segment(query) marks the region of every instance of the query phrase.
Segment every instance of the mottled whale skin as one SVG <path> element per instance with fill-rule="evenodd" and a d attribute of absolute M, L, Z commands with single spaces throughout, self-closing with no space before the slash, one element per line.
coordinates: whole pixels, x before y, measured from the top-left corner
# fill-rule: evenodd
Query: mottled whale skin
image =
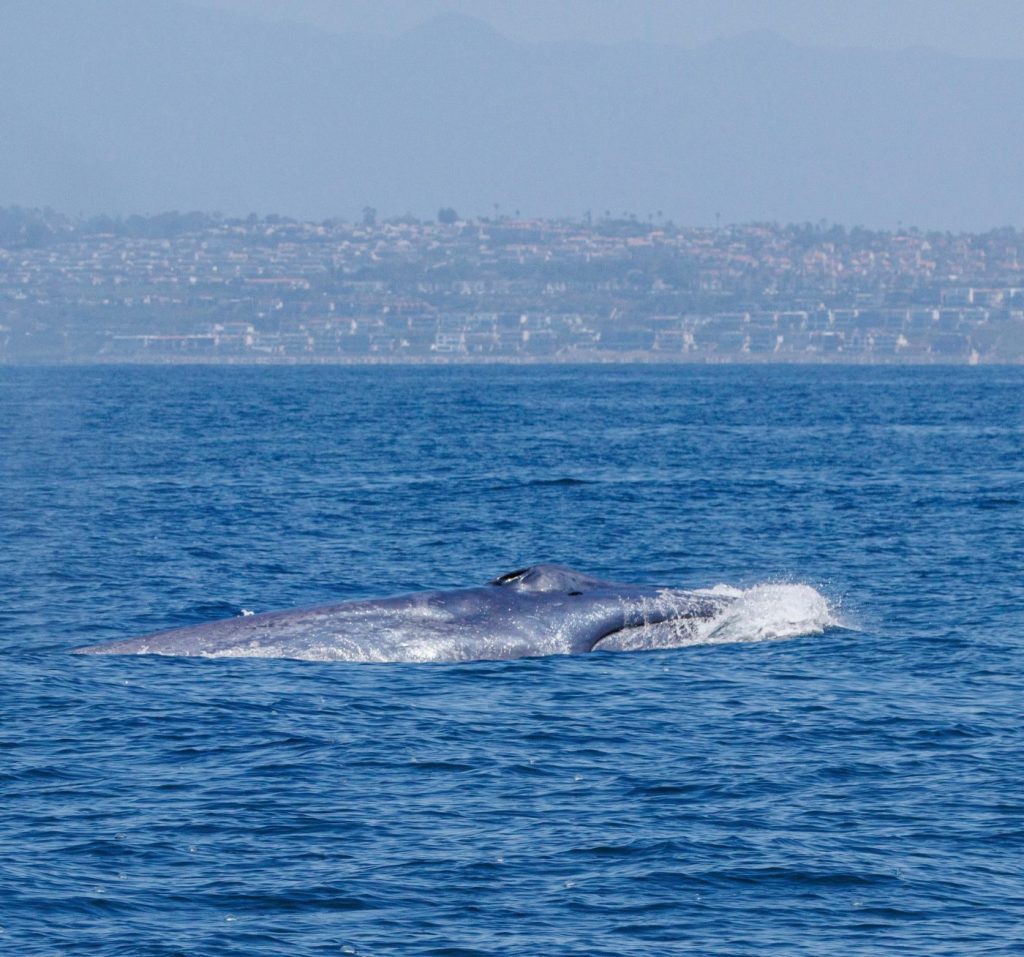
<path fill-rule="evenodd" d="M 301 609 L 249 615 L 76 649 L 79 654 L 144 654 L 209 657 L 266 657 L 373 662 L 464 661 L 675 646 L 684 643 L 699 623 L 709 621 L 733 600 L 730 596 L 604 581 L 558 565 L 541 564 L 502 575 L 483 586 L 406 594 L 382 599 L 350 601 Z"/>

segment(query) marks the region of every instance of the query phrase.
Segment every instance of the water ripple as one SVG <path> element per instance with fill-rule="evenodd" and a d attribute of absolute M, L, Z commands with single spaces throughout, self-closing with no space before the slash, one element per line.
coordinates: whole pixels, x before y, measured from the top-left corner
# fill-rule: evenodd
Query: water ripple
<path fill-rule="evenodd" d="M 1002 955 L 1016 952 L 1024 919 L 1021 889 L 1024 625 L 1020 596 L 1024 382 L 1022 370 L 689 368 L 686 369 L 0 369 L 0 893 L 0 952 L 24 956 L 507 955 Z M 69 656 L 72 646 L 256 610 L 477 582 L 549 558 L 610 578 L 672 582 L 684 587 L 810 581 L 840 603 L 846 630 L 776 642 L 714 644 L 648 652 L 434 666 Z"/>

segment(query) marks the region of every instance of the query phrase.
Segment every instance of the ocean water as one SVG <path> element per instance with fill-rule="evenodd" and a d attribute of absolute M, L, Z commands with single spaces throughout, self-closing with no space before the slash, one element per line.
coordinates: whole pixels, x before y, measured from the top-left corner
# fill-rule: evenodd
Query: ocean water
<path fill-rule="evenodd" d="M 266 368 L 0 368 L 0 953 L 15 955 L 700 955 L 1021 954 L 1024 929 L 1024 368 L 608 367 Z M 535 561 L 557 561 L 603 577 L 697 588 L 724 585 L 767 597 L 720 640 L 673 649 L 450 665 L 74 656 L 71 647 L 253 611 L 475 583 Z M 787 632 L 771 623 L 799 616 L 791 601 L 811 587 L 826 599 L 828 620 Z"/>

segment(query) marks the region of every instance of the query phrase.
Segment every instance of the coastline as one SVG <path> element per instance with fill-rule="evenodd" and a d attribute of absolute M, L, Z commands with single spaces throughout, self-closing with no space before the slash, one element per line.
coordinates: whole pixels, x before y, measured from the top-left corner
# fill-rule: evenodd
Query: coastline
<path fill-rule="evenodd" d="M 614 353 L 610 355 L 575 352 L 561 356 L 401 356 L 220 356 L 214 357 L 192 356 L 96 356 L 15 360 L 0 357 L 0 367 L 81 366 L 443 366 L 586 366 L 594 365 L 646 366 L 883 366 L 972 367 L 976 366 L 1013 367 L 1024 366 L 1024 358 L 1015 359 L 988 357 L 968 358 L 921 356 L 866 357 L 811 355 L 761 357 L 753 355 L 715 356 L 681 356 L 644 353 Z"/>

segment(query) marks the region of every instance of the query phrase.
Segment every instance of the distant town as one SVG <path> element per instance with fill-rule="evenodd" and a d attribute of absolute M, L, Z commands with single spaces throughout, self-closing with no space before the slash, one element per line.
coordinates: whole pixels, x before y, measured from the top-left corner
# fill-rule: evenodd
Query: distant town
<path fill-rule="evenodd" d="M 302 222 L 276 215 L 233 218 L 196 213 L 71 220 L 50 210 L 0 209 L 0 363 L 78 362 L 569 362 L 626 361 L 695 362 L 1024 363 L 1024 233 L 1008 227 L 981 234 L 850 229 L 825 223 L 792 225 L 765 223 L 711 227 L 678 227 L 656 213 L 643 217 L 606 212 L 577 221 L 528 219 L 513 214 L 463 220 L 454 208 L 440 209 L 435 220 L 383 219 L 368 207 L 359 221 Z"/>

